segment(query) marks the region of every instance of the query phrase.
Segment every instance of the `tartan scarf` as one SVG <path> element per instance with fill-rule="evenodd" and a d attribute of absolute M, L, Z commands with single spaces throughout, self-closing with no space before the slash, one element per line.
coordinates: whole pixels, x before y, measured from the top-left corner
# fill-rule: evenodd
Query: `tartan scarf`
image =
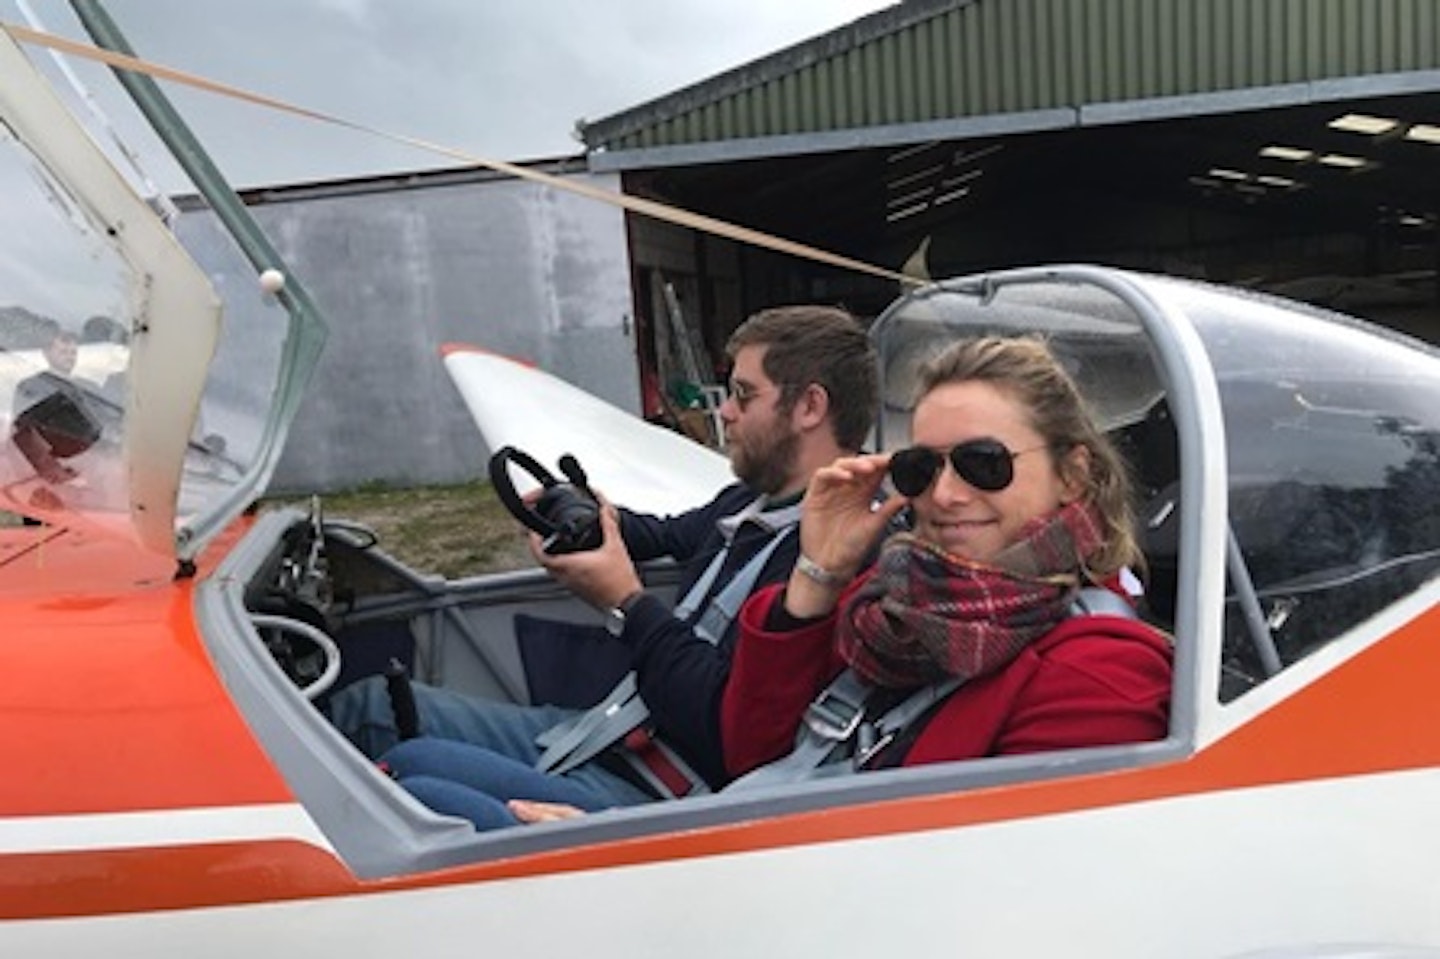
<path fill-rule="evenodd" d="M 883 547 L 873 575 L 853 593 L 840 612 L 836 634 L 837 652 L 862 679 L 885 688 L 909 688 L 957 677 L 967 680 L 996 671 L 1066 618 L 1079 587 L 1084 560 L 1101 544 L 1100 517 L 1090 504 L 1076 502 L 1035 520 L 1022 529 L 1020 539 L 1000 552 L 989 565 L 968 561 L 907 533 L 891 537 Z"/>

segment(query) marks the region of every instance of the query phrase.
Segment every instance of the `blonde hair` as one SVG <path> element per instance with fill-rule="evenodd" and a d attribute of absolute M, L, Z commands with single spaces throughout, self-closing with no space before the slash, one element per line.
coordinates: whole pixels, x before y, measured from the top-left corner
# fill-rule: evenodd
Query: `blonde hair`
<path fill-rule="evenodd" d="M 1026 407 L 1031 426 L 1046 440 L 1054 466 L 1068 480 L 1080 480 L 1083 488 L 1082 498 L 1093 505 L 1102 520 L 1103 543 L 1086 559 L 1086 573 L 1094 579 L 1104 579 L 1127 567 L 1142 572 L 1145 563 L 1135 535 L 1128 466 L 1108 438 L 1099 429 L 1078 388 L 1041 337 L 1016 337 L 987 336 L 955 342 L 919 368 L 916 401 L 948 382 L 985 381 Z M 1075 467 L 1064 455 L 1077 447 L 1088 450 L 1088 474 L 1079 478 L 1066 473 Z"/>

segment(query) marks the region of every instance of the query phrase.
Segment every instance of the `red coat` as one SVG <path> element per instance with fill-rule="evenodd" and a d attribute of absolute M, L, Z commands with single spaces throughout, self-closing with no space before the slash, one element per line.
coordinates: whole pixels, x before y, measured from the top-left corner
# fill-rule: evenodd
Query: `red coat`
<path fill-rule="evenodd" d="M 1162 739 L 1167 734 L 1172 665 L 1171 646 L 1163 635 L 1140 621 L 1110 615 L 1085 615 L 1067 619 L 998 672 L 964 684 L 943 703 L 918 734 L 902 762 L 903 766 L 989 756 Z M 721 731 L 727 771 L 735 777 L 788 753 L 807 705 L 844 667 L 832 643 L 835 615 L 784 633 L 764 628 L 772 606 L 783 594 L 777 584 L 753 594 L 741 611 L 738 645 L 722 699 Z"/>

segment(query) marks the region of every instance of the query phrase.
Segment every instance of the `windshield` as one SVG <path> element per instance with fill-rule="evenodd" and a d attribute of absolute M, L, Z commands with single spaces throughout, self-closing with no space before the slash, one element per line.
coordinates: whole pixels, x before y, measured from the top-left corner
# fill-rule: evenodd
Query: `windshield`
<path fill-rule="evenodd" d="M 1408 593 L 1440 571 L 1440 356 L 1432 347 L 1360 321 L 1287 301 L 1184 283 L 1164 282 L 1167 292 L 1195 324 L 1215 368 L 1224 417 L 1229 476 L 1229 516 L 1281 667 L 1293 663 Z M 1233 593 L 1226 609 L 1226 699 L 1252 686 L 1269 672 L 1247 636 L 1242 607 Z"/>
<path fill-rule="evenodd" d="M 882 411 L 878 429 L 881 447 L 891 449 L 908 444 L 910 415 L 914 408 L 917 368 L 958 336 L 1037 334 L 1043 336 L 1076 381 L 1102 426 L 1111 431 L 1142 419 L 1164 393 L 1138 315 L 1113 293 L 1097 287 L 1058 282 L 1040 282 L 1002 286 L 993 290 L 968 282 L 931 286 L 902 299 L 877 322 L 873 335 L 881 359 Z"/>
<path fill-rule="evenodd" d="M 150 83 L 152 125 L 105 67 L 83 62 L 35 65 L 7 35 L 0 38 L 0 175 L 9 222 L 0 246 L 0 510 L 57 523 L 86 525 L 131 536 L 150 548 L 188 558 L 246 505 L 268 478 L 324 334 L 299 283 L 287 277 L 268 291 L 258 282 L 259 264 L 283 266 L 218 175 L 206 176 L 205 157 Z M 204 181 L 201 188 L 169 158 L 176 153 Z M 161 193 L 151 175 L 183 187 Z M 164 158 L 163 170 L 141 163 L 139 156 Z"/>
<path fill-rule="evenodd" d="M 225 304 L 224 320 L 202 396 L 198 418 L 192 430 L 191 456 L 182 477 L 178 523 L 183 528 L 214 503 L 225 498 L 261 455 L 267 414 L 279 381 L 286 343 L 287 316 L 276 298 L 264 295 L 254 272 L 203 200 L 187 197 L 173 230 L 207 275 L 219 299 Z"/>
<path fill-rule="evenodd" d="M 6 198 L 7 228 L 0 237 L 0 419 L 6 440 L 0 450 L 0 508 L 21 514 L 52 510 L 67 501 L 97 516 L 123 517 L 128 509 L 120 452 L 124 438 L 124 385 L 129 364 L 127 314 L 139 279 L 108 242 L 89 225 L 76 203 L 7 128 L 0 130 L 0 190 Z"/>

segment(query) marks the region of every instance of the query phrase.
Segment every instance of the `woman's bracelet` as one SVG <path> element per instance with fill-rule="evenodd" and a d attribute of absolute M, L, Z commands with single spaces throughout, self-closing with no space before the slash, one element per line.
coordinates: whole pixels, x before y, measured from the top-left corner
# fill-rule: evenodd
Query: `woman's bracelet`
<path fill-rule="evenodd" d="M 818 564 L 802 553 L 796 558 L 795 569 L 803 575 L 818 584 L 828 588 L 837 589 L 846 585 L 852 577 L 839 574 L 826 569 Z"/>

